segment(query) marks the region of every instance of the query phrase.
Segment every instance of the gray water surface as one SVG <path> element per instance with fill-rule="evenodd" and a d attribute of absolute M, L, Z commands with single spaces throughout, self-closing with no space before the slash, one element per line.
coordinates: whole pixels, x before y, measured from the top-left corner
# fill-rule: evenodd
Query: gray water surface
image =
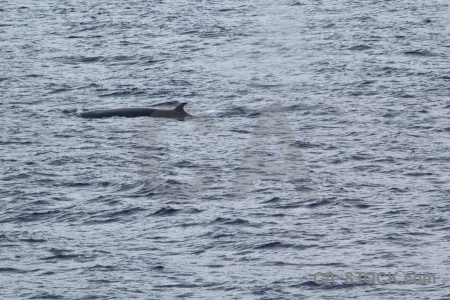
<path fill-rule="evenodd" d="M 0 299 L 450 299 L 450 227 L 450 119 L 450 34 L 448 1 L 292 1 L 133 1 L 0 1 L 0 117 L 2 121 L 0 144 Z M 125 107 L 152 107 L 169 109 L 187 101 L 186 111 L 196 117 L 182 121 L 150 118 L 85 120 L 77 115 L 80 110 Z M 429 284 L 384 284 L 350 283 L 341 278 L 325 284 L 319 272 L 344 276 L 358 272 L 397 273 L 400 281 L 408 274 L 432 274 L 436 281 Z"/>

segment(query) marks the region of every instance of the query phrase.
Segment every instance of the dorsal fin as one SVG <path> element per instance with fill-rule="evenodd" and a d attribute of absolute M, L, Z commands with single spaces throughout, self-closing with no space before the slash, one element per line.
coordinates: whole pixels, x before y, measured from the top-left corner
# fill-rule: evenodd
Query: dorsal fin
<path fill-rule="evenodd" d="M 182 103 L 178 105 L 174 110 L 179 112 L 183 112 L 185 113 L 184 109 L 183 107 L 188 103 Z"/>

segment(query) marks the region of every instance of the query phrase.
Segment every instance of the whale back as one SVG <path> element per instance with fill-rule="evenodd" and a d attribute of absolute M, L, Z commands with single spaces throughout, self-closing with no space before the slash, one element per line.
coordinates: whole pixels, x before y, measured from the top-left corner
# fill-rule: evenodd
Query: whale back
<path fill-rule="evenodd" d="M 171 110 L 167 110 L 148 108 L 124 108 L 104 110 L 95 110 L 83 112 L 80 113 L 80 116 L 84 118 L 94 118 L 117 117 L 140 117 L 145 116 L 157 118 L 174 118 L 181 119 L 185 117 L 192 117 L 183 110 L 186 103 L 180 103 L 176 108 Z"/>
<path fill-rule="evenodd" d="M 118 108 L 120 109 L 99 110 L 95 110 L 83 112 L 80 113 L 80 116 L 84 118 L 97 118 L 118 117 L 127 117 L 129 118 L 134 117 L 151 116 L 151 114 L 155 112 L 155 109 L 147 108 Z"/>

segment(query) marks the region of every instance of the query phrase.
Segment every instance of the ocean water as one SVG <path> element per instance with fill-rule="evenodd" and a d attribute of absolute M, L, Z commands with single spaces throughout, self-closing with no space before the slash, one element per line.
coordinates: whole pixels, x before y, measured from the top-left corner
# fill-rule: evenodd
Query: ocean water
<path fill-rule="evenodd" d="M 0 116 L 2 123 L 0 146 L 0 299 L 450 299 L 450 230 L 450 30 L 448 1 L 355 1 L 333 0 L 270 1 L 266 0 L 94 1 L 0 1 Z M 168 109 L 187 101 L 186 111 L 196 118 L 183 120 L 140 118 L 81 119 L 78 114 L 81 110 L 124 107 L 152 107 Z"/>

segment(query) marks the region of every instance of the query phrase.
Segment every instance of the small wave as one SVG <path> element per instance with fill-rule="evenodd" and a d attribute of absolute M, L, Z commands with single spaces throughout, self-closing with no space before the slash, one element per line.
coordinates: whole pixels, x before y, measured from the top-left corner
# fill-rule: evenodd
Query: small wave
<path fill-rule="evenodd" d="M 371 49 L 371 47 L 367 45 L 355 45 L 357 46 L 353 46 L 349 48 L 348 49 L 348 50 L 357 51 L 363 51 L 369 49 Z"/>
<path fill-rule="evenodd" d="M 34 296 L 33 295 L 30 299 L 60 299 L 64 299 L 64 297 L 59 295 L 47 293 L 41 293 L 41 294 Z"/>
<path fill-rule="evenodd" d="M 145 92 L 140 90 L 137 88 L 133 88 L 128 90 L 122 91 L 113 92 L 99 95 L 99 97 L 125 97 L 139 95 L 145 94 Z"/>
<path fill-rule="evenodd" d="M 249 221 L 238 218 L 238 219 L 233 220 L 225 222 L 222 224 L 229 225 L 240 225 L 247 224 L 251 223 Z"/>
<path fill-rule="evenodd" d="M 415 177 L 428 176 L 433 175 L 433 173 L 427 172 L 410 172 L 408 173 L 404 173 L 404 175 L 409 176 Z"/>
<path fill-rule="evenodd" d="M 48 241 L 49 240 L 43 239 L 39 239 L 29 238 L 27 239 L 21 239 L 18 241 L 29 243 L 44 243 Z"/>
<path fill-rule="evenodd" d="M 269 200 L 262 202 L 265 203 L 276 203 L 281 201 L 282 200 L 278 197 L 274 197 Z"/>
<path fill-rule="evenodd" d="M 182 210 L 180 209 L 175 209 L 169 206 L 168 207 L 164 207 L 152 214 L 152 215 L 157 216 L 169 216 L 174 215 L 180 212 Z"/>
<path fill-rule="evenodd" d="M 114 271 L 118 269 L 117 266 L 107 265 L 103 265 L 97 264 L 97 265 L 90 267 L 87 268 L 87 270 L 92 271 L 103 271 L 107 272 Z"/>
<path fill-rule="evenodd" d="M 283 248 L 289 248 L 293 246 L 290 244 L 286 244 L 281 242 L 277 242 L 277 241 L 275 242 L 271 242 L 259 245 L 260 246 L 255 246 L 254 249 L 266 249 Z"/>
<path fill-rule="evenodd" d="M 435 56 L 437 55 L 429 51 L 425 50 L 414 50 L 412 51 L 407 51 L 403 53 L 406 55 L 417 56 L 430 57 Z"/>
<path fill-rule="evenodd" d="M 37 271 L 38 270 L 21 270 L 16 268 L 6 267 L 0 267 L 0 274 L 3 273 L 13 273 L 17 274 L 26 273 Z"/>

